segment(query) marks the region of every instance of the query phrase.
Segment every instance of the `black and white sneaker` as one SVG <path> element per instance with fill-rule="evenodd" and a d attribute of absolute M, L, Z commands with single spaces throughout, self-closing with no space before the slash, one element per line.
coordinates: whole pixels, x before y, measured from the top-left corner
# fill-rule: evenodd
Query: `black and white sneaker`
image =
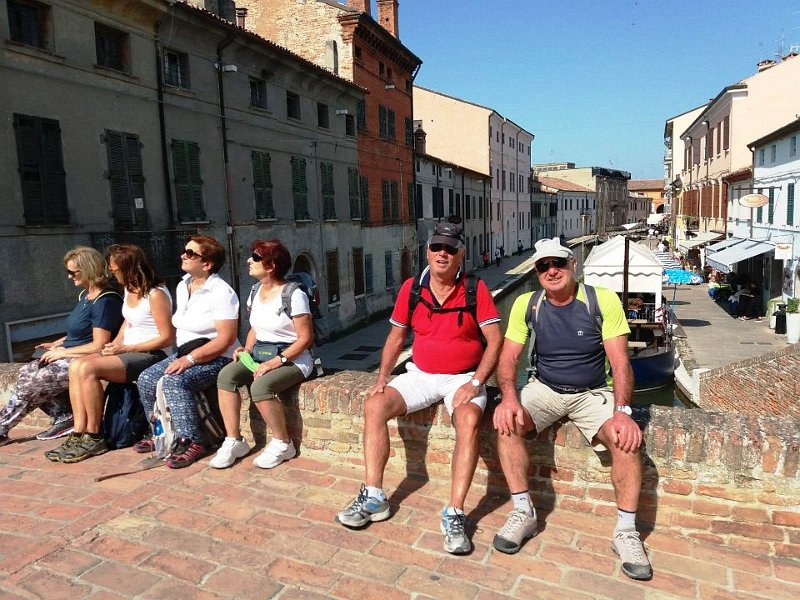
<path fill-rule="evenodd" d="M 50 440 L 66 436 L 73 432 L 74 421 L 72 416 L 61 420 L 54 421 L 48 429 L 37 434 L 35 439 L 42 440 Z"/>

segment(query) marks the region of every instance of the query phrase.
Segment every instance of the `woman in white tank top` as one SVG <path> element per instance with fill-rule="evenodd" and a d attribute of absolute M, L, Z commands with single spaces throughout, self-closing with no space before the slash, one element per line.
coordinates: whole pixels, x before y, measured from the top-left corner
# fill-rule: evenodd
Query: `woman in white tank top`
<path fill-rule="evenodd" d="M 157 282 L 155 271 L 141 248 L 130 244 L 119 244 L 110 246 L 106 252 L 109 271 L 125 289 L 122 313 L 125 320 L 114 340 L 104 346 L 101 352 L 76 359 L 70 367 L 70 377 L 77 392 L 69 394 L 74 416 L 74 432 L 101 435 L 104 400 L 103 380 L 117 383 L 134 382 L 143 370 L 166 357 L 165 351 L 172 348 L 175 334 L 171 319 L 172 309 L 172 299 L 167 289 Z M 79 445 L 69 453 L 69 462 L 77 462 L 106 451 L 104 443 L 96 445 L 99 451 L 83 452 Z"/>

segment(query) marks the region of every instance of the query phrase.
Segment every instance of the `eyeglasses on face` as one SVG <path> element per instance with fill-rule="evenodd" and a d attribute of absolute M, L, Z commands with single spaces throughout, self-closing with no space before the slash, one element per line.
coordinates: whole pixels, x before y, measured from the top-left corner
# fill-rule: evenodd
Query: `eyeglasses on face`
<path fill-rule="evenodd" d="M 67 268 L 66 270 L 67 272 L 67 276 L 71 278 L 74 278 L 77 274 L 81 272 L 81 270 L 80 269 L 76 270 L 71 270 Z"/>
<path fill-rule="evenodd" d="M 199 258 L 200 259 L 204 259 L 204 257 L 200 254 L 196 252 L 192 249 L 188 247 L 184 249 L 183 254 L 189 259 Z"/>
<path fill-rule="evenodd" d="M 535 267 L 538 273 L 544 273 L 548 271 L 552 267 L 559 269 L 563 269 L 568 265 L 569 259 L 561 257 L 556 258 L 551 258 L 538 261 L 535 263 Z"/>
<path fill-rule="evenodd" d="M 252 261 L 255 262 L 261 262 L 263 259 L 263 257 L 255 252 L 253 252 L 251 256 Z"/>
<path fill-rule="evenodd" d="M 444 250 L 450 255 L 454 255 L 458 252 L 458 248 L 445 244 L 438 243 L 434 243 L 429 245 L 430 252 L 437 253 Z"/>

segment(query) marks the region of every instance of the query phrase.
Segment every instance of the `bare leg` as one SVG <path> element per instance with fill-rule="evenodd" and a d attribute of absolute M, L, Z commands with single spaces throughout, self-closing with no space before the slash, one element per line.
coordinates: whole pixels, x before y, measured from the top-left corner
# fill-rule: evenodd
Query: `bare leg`
<path fill-rule="evenodd" d="M 597 434 L 596 439 L 610 450 L 612 463 L 611 470 L 611 479 L 616 495 L 617 507 L 628 512 L 636 512 L 641 489 L 643 470 L 640 449 L 628 452 L 623 451 L 610 442 L 610 433 L 607 429 L 608 423 L 607 421 Z"/>
<path fill-rule="evenodd" d="M 82 433 L 86 431 L 86 425 L 87 419 L 81 396 L 80 381 L 80 377 L 77 373 L 83 358 L 77 358 L 70 363 L 69 368 L 69 395 L 73 416 L 73 427 L 75 432 Z"/>
<path fill-rule="evenodd" d="M 227 436 L 236 438 L 240 437 L 240 422 L 241 398 L 238 392 L 232 392 L 218 388 L 218 395 L 220 411 L 222 416 Z"/>
<path fill-rule="evenodd" d="M 530 461 L 523 436 L 530 432 L 535 432 L 535 427 L 530 416 L 527 411 L 523 411 L 524 424 L 520 431 L 507 435 L 497 434 L 497 441 L 498 454 L 503 472 L 511 493 L 517 493 L 529 489 L 529 482 L 528 477 Z"/>
<path fill-rule="evenodd" d="M 393 388 L 387 386 L 382 393 L 375 394 L 368 399 L 365 406 L 364 447 L 366 478 L 366 485 L 379 488 L 383 488 L 383 479 L 384 471 L 389 455 L 389 446 L 388 421 L 407 412 L 407 407 L 400 393 Z"/>
<path fill-rule="evenodd" d="M 99 433 L 101 429 L 104 405 L 104 392 L 102 380 L 123 384 L 126 380 L 126 374 L 124 365 L 119 357 L 111 356 L 90 355 L 76 359 L 70 365 L 70 395 L 75 421 L 75 431 L 82 431 L 90 433 Z"/>
<path fill-rule="evenodd" d="M 482 412 L 476 404 L 470 402 L 455 409 L 453 417 L 456 434 L 456 441 L 451 468 L 451 487 L 450 506 L 463 510 L 465 499 L 473 478 L 478 459 L 478 433 Z"/>
<path fill-rule="evenodd" d="M 272 432 L 274 439 L 278 439 L 288 443 L 290 439 L 287 428 L 284 410 L 280 399 L 276 397 L 274 399 L 258 401 L 255 404 L 259 412 Z"/>

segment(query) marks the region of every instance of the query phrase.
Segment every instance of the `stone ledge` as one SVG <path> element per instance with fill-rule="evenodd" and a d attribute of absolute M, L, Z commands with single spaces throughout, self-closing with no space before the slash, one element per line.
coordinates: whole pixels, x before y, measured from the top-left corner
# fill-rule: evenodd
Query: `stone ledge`
<path fill-rule="evenodd" d="M 644 429 L 646 447 L 644 480 L 639 515 L 643 528 L 667 528 L 683 535 L 776 556 L 800 559 L 800 517 L 796 500 L 800 495 L 800 420 L 654 406 L 635 415 Z M 363 403 L 375 375 L 358 372 L 341 372 L 303 384 L 284 397 L 290 431 L 300 450 L 309 456 L 362 465 Z M 607 457 L 592 450 L 573 423 L 560 423 L 527 443 L 532 459 L 530 479 L 538 507 L 547 510 L 561 507 L 603 515 L 616 513 Z M 447 412 L 440 405 L 391 422 L 389 469 L 415 479 L 426 478 L 448 483 L 454 436 Z M 488 494 L 508 494 L 496 452 L 491 406 L 484 418 L 480 434 L 480 458 L 473 485 Z M 242 433 L 256 443 L 264 444 L 265 426 L 254 406 L 246 399 L 242 411 Z M 6 400 L 19 365 L 0 365 L 0 403 Z M 24 423 L 45 426 L 46 419 L 31 414 Z"/>

